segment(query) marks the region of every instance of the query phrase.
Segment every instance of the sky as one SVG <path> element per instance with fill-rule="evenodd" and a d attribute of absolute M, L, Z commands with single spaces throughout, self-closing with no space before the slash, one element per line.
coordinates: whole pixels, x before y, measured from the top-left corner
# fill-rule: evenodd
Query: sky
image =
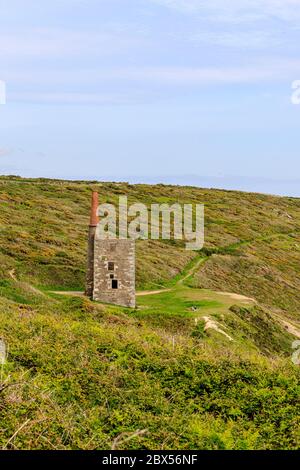
<path fill-rule="evenodd" d="M 300 78 L 300 0 L 25 0 L 0 0 L 0 80 L 6 84 L 6 104 L 0 104 L 0 173 L 36 177 L 186 184 L 263 192 L 300 197 L 300 104 L 292 104 L 292 83 Z"/>

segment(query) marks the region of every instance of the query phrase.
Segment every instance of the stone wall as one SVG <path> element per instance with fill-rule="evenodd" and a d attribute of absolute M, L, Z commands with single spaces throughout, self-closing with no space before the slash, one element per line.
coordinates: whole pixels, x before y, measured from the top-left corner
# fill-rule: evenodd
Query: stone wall
<path fill-rule="evenodd" d="M 88 243 L 87 264 L 86 278 L 86 282 L 85 295 L 86 295 L 91 298 L 93 297 L 94 281 L 94 243 L 95 239 L 96 227 L 94 226 L 90 226 L 89 228 Z"/>
<path fill-rule="evenodd" d="M 130 239 L 122 240 L 98 239 L 95 236 L 94 247 L 94 275 L 93 300 L 129 307 L 135 307 L 135 241 Z M 113 289 L 113 285 L 116 287 L 116 283 L 118 287 Z"/>

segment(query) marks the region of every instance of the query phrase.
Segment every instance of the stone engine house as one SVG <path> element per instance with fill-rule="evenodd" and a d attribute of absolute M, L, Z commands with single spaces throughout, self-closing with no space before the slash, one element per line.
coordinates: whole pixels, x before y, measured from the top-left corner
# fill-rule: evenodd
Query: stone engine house
<path fill-rule="evenodd" d="M 97 233 L 98 218 L 97 214 L 98 204 L 98 193 L 93 192 L 92 199 L 91 216 L 89 228 L 88 251 L 87 273 L 86 284 L 86 295 L 94 300 L 134 308 L 136 304 L 135 295 L 135 241 L 130 239 L 106 239 L 98 238 Z"/>

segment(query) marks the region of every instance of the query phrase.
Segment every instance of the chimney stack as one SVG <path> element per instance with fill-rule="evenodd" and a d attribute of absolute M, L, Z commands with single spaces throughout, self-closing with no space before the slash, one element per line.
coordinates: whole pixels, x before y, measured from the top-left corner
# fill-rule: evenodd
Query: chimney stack
<path fill-rule="evenodd" d="M 94 282 L 94 246 L 96 230 L 98 223 L 99 219 L 98 218 L 97 211 L 99 203 L 98 198 L 98 192 L 94 191 L 92 193 L 92 199 L 90 217 L 89 231 L 88 240 L 87 265 L 86 285 L 85 294 L 92 299 L 93 298 Z"/>
<path fill-rule="evenodd" d="M 90 227 L 96 227 L 98 224 L 98 220 L 97 211 L 99 203 L 98 198 L 98 192 L 94 191 L 92 193 L 92 200 L 90 218 Z"/>

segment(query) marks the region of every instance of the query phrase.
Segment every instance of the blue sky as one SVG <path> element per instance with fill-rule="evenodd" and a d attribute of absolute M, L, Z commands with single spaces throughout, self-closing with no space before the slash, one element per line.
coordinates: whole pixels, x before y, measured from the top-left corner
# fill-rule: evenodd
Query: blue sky
<path fill-rule="evenodd" d="M 300 0 L 36 0 L 0 0 L 0 79 L 7 83 L 7 104 L 0 106 L 0 174 L 12 174 L 80 179 L 125 180 L 136 182 L 167 182 L 250 190 L 300 196 L 300 163 L 299 154 L 300 106 L 291 104 L 292 82 L 300 78 Z"/>

